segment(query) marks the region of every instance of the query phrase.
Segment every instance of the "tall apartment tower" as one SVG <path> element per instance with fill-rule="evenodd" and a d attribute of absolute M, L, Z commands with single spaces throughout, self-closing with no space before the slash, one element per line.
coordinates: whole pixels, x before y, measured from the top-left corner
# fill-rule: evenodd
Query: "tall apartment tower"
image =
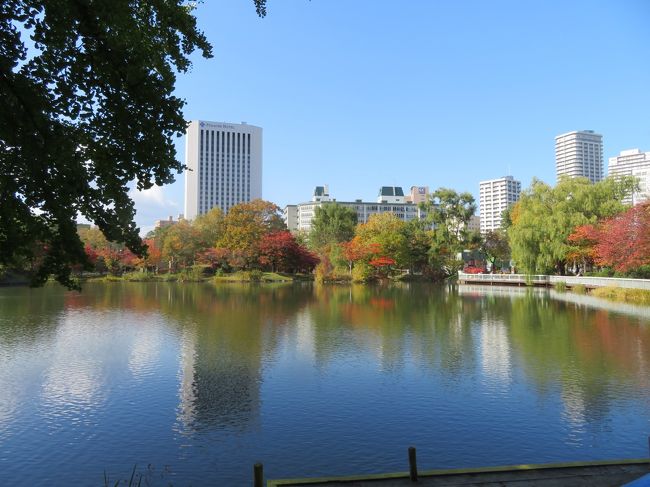
<path fill-rule="evenodd" d="M 498 230 L 501 226 L 503 212 L 512 204 L 519 200 L 521 189 L 521 182 L 516 180 L 511 176 L 506 176 L 501 178 L 479 182 L 480 190 L 479 200 L 480 210 L 480 231 L 483 235 L 489 231 Z"/>
<path fill-rule="evenodd" d="M 638 149 L 623 150 L 618 156 L 609 158 L 608 176 L 618 176 L 629 175 L 638 177 L 641 187 L 639 192 L 630 195 L 623 200 L 626 203 L 630 203 L 635 204 L 644 201 L 648 199 L 647 191 L 648 179 L 648 174 L 650 174 L 650 152 L 642 152 Z"/>
<path fill-rule="evenodd" d="M 561 176 L 572 177 L 586 177 L 593 183 L 603 180 L 603 148 L 602 135 L 598 134 L 591 130 L 584 131 L 574 131 L 559 135 L 555 137 L 555 146 L 556 168 L 557 179 L 559 180 Z"/>
<path fill-rule="evenodd" d="M 262 197 L 262 128 L 244 123 L 240 124 L 200 121 L 191 121 L 186 132 L 185 164 L 189 168 L 185 172 L 185 218 L 191 220 L 215 207 L 219 207 L 225 214 L 233 206 L 239 203 L 246 202 Z"/>

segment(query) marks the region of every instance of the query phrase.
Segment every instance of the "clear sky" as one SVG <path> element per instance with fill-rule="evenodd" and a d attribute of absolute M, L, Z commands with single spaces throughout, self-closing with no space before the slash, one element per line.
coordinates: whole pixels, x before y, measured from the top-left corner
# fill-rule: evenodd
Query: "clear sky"
<path fill-rule="evenodd" d="M 374 200 L 381 185 L 448 187 L 478 195 L 478 181 L 511 174 L 527 187 L 533 177 L 555 184 L 554 135 L 574 130 L 594 130 L 604 136 L 605 168 L 608 158 L 632 147 L 650 152 L 650 0 L 523 2 L 519 1 L 365 0 L 269 0 L 267 18 L 257 18 L 252 0 L 208 0 L 195 9 L 198 21 L 214 48 L 214 59 L 206 60 L 197 55 L 191 72 L 178 78 L 177 95 L 186 99 L 185 118 L 238 123 L 244 121 L 263 128 L 263 198 L 282 206 L 309 200 L 314 186 L 329 184 L 331 195 L 339 200 Z M 184 177 L 179 174 L 176 183 L 135 195 L 138 212 L 136 220 L 144 232 L 152 228 L 154 220 L 183 213 Z M 177 143 L 178 157 L 184 159 L 184 139 Z"/>

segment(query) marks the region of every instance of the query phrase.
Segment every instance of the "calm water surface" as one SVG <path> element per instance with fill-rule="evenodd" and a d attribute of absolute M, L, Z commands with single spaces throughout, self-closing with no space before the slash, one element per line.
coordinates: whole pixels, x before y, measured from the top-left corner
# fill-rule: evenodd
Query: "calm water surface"
<path fill-rule="evenodd" d="M 417 445 L 419 465 L 422 469 L 648 456 L 647 436 L 650 432 L 650 309 L 616 306 L 586 297 L 562 297 L 522 289 L 460 288 L 419 285 L 382 287 L 243 286 L 111 283 L 86 285 L 81 295 L 52 286 L 37 290 L 0 288 L 0 485 L 104 485 L 105 472 L 111 482 L 128 478 L 135 463 L 150 485 L 238 486 L 251 484 L 252 463 L 262 461 L 269 478 L 349 474 L 406 470 L 406 448 Z"/>

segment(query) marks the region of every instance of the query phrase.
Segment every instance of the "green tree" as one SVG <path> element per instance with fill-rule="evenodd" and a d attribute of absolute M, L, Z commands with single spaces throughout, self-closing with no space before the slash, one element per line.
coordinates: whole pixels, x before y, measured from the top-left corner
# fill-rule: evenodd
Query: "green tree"
<path fill-rule="evenodd" d="M 95 0 L 63 2 L 52 0 L 5 0 L 0 5 L 0 196 L 0 265 L 35 258 L 33 242 L 40 242 L 46 251 L 33 276 L 33 284 L 43 283 L 51 273 L 63 284 L 72 288 L 71 267 L 76 264 L 89 265 L 76 229 L 77 216 L 82 215 L 97 225 L 108 240 L 124 242 L 134 253 L 143 254 L 145 249 L 134 221 L 134 204 L 128 194 L 131 181 L 140 190 L 172 182 L 183 166 L 175 157 L 174 138 L 184 133 L 186 125 L 182 112 L 184 101 L 173 95 L 176 75 L 190 69 L 190 54 L 198 49 L 205 58 L 211 57 L 211 46 L 197 26 L 190 6 L 182 0 L 160 2 Z M 254 0 L 259 15 L 265 15 L 265 0 Z"/>
<path fill-rule="evenodd" d="M 467 228 L 470 219 L 476 210 L 476 205 L 473 197 L 469 192 L 459 193 L 451 189 L 441 188 L 431 194 L 430 201 L 422 205 L 427 215 L 426 220 L 433 228 L 432 246 L 429 253 L 430 271 L 434 276 L 443 277 L 454 275 L 463 265 L 462 260 L 458 258 L 459 253 L 470 243 Z"/>
<path fill-rule="evenodd" d="M 506 233 L 500 229 L 495 231 L 488 231 L 482 239 L 480 246 L 480 250 L 485 254 L 486 258 L 491 264 L 492 272 L 495 270 L 497 262 L 505 263 L 509 261 L 510 255 L 510 249 Z"/>
<path fill-rule="evenodd" d="M 429 263 L 429 254 L 432 242 L 433 232 L 427 228 L 426 222 L 416 219 L 407 223 L 404 229 L 406 239 L 405 264 L 411 272 L 422 272 L 427 270 Z"/>
<path fill-rule="evenodd" d="M 314 249 L 321 249 L 327 245 L 336 244 L 350 240 L 354 235 L 357 222 L 357 213 L 352 209 L 333 202 L 334 203 L 326 203 L 319 207 L 316 207 L 311 230 L 309 237 L 310 246 Z"/>
<path fill-rule="evenodd" d="M 523 192 L 519 200 L 509 213 L 510 226 L 507 231 L 513 259 L 516 266 L 526 273 L 565 273 L 567 260 L 573 248 L 567 238 L 579 225 L 594 224 L 600 219 L 613 216 L 625 210 L 627 206 L 622 203 L 623 198 L 636 188 L 638 183 L 634 177 L 607 178 L 593 185 L 587 178 L 563 178 L 554 188 L 538 180 L 534 180 L 530 188 Z"/>

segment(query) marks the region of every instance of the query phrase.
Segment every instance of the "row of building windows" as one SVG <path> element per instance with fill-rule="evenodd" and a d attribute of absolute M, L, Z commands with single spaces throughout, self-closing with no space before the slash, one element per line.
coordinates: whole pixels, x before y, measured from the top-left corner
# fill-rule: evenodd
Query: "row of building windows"
<path fill-rule="evenodd" d="M 200 142 L 199 146 L 201 155 L 205 152 L 230 153 L 241 153 L 250 154 L 250 138 L 251 134 L 243 133 L 238 133 L 209 130 L 200 130 Z"/>

